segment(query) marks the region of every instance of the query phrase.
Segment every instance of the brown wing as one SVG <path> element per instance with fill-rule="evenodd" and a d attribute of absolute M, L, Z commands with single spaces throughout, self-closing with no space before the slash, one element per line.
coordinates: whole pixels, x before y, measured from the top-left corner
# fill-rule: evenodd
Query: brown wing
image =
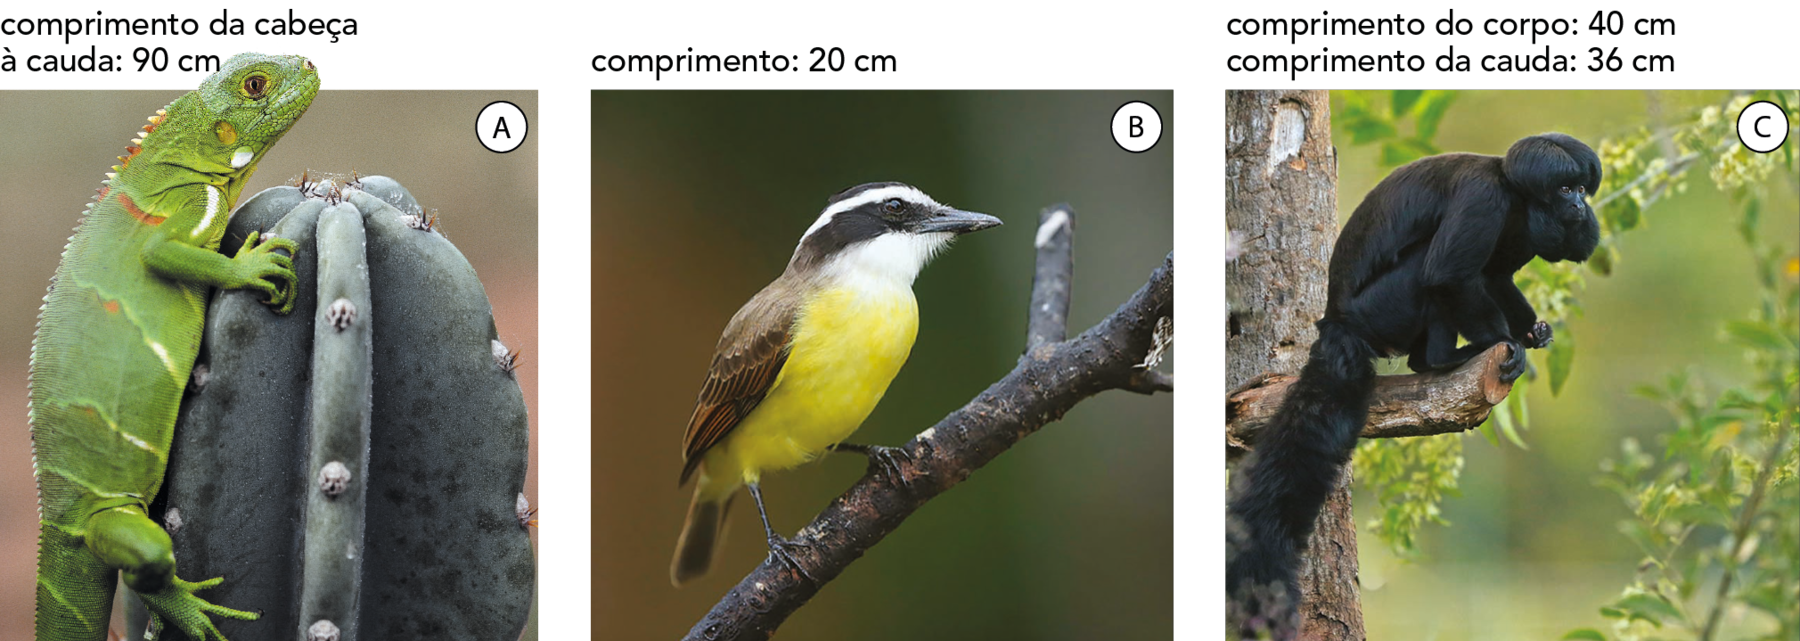
<path fill-rule="evenodd" d="M 784 277 L 769 285 L 737 312 L 721 337 L 706 380 L 701 390 L 684 439 L 683 450 L 685 462 L 680 481 L 684 485 L 698 466 L 706 451 L 716 444 L 762 401 L 785 363 L 789 352 L 790 330 L 800 302 L 788 289 L 788 280 Z"/>

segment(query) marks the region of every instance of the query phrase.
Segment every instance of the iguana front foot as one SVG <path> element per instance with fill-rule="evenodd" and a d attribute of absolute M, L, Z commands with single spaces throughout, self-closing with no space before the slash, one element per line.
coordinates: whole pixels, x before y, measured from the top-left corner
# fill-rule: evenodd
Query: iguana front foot
<path fill-rule="evenodd" d="M 195 592 L 220 585 L 223 581 L 223 576 L 196 583 L 189 582 L 172 577 L 171 583 L 160 590 L 138 593 L 149 611 L 150 619 L 147 637 L 153 639 L 159 637 L 166 624 L 171 624 L 191 639 L 197 641 L 227 641 L 223 634 L 217 629 L 208 615 L 215 615 L 234 619 L 251 621 L 259 619 L 261 614 L 237 610 L 213 604 L 197 596 Z"/>
<path fill-rule="evenodd" d="M 252 289 L 266 294 L 268 298 L 265 303 L 275 308 L 275 313 L 285 315 L 292 311 L 296 297 L 296 277 L 291 256 L 297 252 L 298 246 L 294 240 L 261 234 L 251 234 L 246 237 L 244 244 L 233 257 L 233 262 L 238 265 L 242 281 L 231 289 Z M 287 250 L 287 255 L 275 253 L 276 249 Z"/>

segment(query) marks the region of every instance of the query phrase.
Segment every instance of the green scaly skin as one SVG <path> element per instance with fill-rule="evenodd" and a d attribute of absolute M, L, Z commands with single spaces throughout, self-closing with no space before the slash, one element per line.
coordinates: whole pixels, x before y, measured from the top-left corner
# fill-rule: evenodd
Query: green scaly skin
<path fill-rule="evenodd" d="M 258 615 L 210 604 L 194 592 L 220 584 L 221 577 L 195 583 L 178 579 L 169 535 L 145 512 L 162 484 L 178 406 L 198 351 L 209 289 L 248 289 L 264 293 L 277 314 L 292 310 L 295 273 L 291 257 L 297 247 L 291 239 L 250 237 L 231 259 L 217 253 L 231 210 L 260 159 L 307 109 L 320 87 L 316 70 L 302 57 L 240 54 L 202 84 L 159 111 L 105 183 L 69 242 L 46 297 L 32 351 L 30 419 L 41 516 L 36 601 L 36 634 L 38 641 L 99 641 L 105 639 L 119 572 L 150 609 L 153 631 L 170 624 L 195 640 L 223 639 L 209 615 L 254 620 Z"/>

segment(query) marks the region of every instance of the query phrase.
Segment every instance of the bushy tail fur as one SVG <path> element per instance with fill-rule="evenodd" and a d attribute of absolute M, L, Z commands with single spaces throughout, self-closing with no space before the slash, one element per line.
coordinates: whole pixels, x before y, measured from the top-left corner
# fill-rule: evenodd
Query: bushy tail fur
<path fill-rule="evenodd" d="M 1369 344 L 1338 321 L 1322 320 L 1316 323 L 1320 334 L 1298 378 L 1289 389 L 1280 409 L 1256 437 L 1252 454 L 1238 467 L 1228 510 L 1228 549 L 1227 590 L 1236 619 L 1246 630 L 1267 629 L 1278 640 L 1293 636 L 1299 595 L 1296 577 L 1300 554 L 1327 497 L 1335 487 L 1366 420 L 1376 374 L 1372 361 L 1375 355 Z"/>

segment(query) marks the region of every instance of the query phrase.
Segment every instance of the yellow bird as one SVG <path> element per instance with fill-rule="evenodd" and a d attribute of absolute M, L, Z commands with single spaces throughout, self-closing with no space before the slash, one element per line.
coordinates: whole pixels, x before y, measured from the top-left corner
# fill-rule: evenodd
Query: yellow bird
<path fill-rule="evenodd" d="M 682 485 L 698 472 L 698 482 L 670 570 L 675 586 L 706 573 L 719 542 L 727 508 L 740 487 L 748 487 L 761 517 L 772 553 L 792 564 L 783 540 L 769 524 L 759 487 L 763 471 L 794 468 L 843 443 L 872 411 L 909 355 L 917 332 L 918 312 L 911 286 L 920 269 L 958 235 L 1001 225 L 996 217 L 946 207 L 912 186 L 890 182 L 858 185 L 832 196 L 823 212 L 801 238 L 784 273 L 739 309 L 721 336 L 684 439 Z M 874 456 L 884 455 L 883 448 L 843 447 Z"/>

